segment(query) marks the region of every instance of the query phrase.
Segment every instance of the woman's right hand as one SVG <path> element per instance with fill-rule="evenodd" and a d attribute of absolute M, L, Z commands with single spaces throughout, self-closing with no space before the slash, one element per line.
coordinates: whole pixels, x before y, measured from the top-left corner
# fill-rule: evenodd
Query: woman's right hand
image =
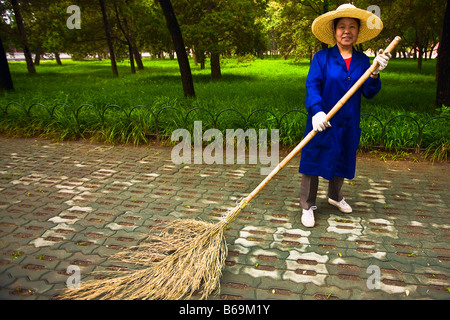
<path fill-rule="evenodd" d="M 322 111 L 320 112 L 319 112 L 312 117 L 312 121 L 313 129 L 314 131 L 318 131 L 320 132 L 324 130 L 328 127 L 332 127 L 331 126 L 330 122 L 326 120 L 326 114 Z"/>

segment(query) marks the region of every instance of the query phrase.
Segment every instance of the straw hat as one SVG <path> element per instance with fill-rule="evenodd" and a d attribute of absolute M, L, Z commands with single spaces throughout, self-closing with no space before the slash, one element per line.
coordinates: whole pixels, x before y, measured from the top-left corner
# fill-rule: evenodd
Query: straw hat
<path fill-rule="evenodd" d="M 376 15 L 369 11 L 356 8 L 353 4 L 343 4 L 334 11 L 328 12 L 318 17 L 313 21 L 312 28 L 313 34 L 322 42 L 332 45 L 336 44 L 336 40 L 334 36 L 334 30 L 333 21 L 338 18 L 355 18 L 360 20 L 360 25 L 358 37 L 356 43 L 357 44 L 373 39 L 380 33 L 383 28 L 383 24 L 380 18 Z"/>

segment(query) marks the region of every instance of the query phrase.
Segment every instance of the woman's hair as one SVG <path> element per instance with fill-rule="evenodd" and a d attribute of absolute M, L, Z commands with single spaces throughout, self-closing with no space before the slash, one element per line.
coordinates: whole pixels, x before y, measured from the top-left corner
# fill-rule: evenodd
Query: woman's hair
<path fill-rule="evenodd" d="M 342 18 L 338 18 L 333 20 L 334 31 L 336 32 L 336 27 L 338 23 L 341 19 L 344 19 Z M 358 30 L 360 28 L 360 24 L 361 24 L 360 20 L 356 18 L 351 18 L 349 19 L 353 19 L 357 22 L 358 26 Z"/>

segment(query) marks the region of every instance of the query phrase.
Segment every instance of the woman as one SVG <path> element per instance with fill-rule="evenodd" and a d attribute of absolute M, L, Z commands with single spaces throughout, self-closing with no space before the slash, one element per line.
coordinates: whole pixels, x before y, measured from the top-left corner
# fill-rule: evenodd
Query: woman
<path fill-rule="evenodd" d="M 380 65 L 377 69 L 360 88 L 335 115 L 330 121 L 326 121 L 325 116 L 370 66 L 370 60 L 364 53 L 354 50 L 353 46 L 376 37 L 382 29 L 382 21 L 370 12 L 359 9 L 350 4 L 345 4 L 332 11 L 320 16 L 313 21 L 312 32 L 320 41 L 334 46 L 330 48 L 321 50 L 314 55 L 306 81 L 307 94 L 305 102 L 308 113 L 305 135 L 312 130 L 318 131 L 314 138 L 303 148 L 301 158 L 299 170 L 302 175 L 300 202 L 302 209 L 302 224 L 306 227 L 313 227 L 315 223 L 313 210 L 317 209 L 315 205 L 317 193 L 319 175 L 329 181 L 328 190 L 328 202 L 336 207 L 342 212 L 351 213 L 352 209 L 343 197 L 341 189 L 345 178 L 353 179 L 355 174 L 356 154 L 360 139 L 361 130 L 359 129 L 361 96 L 369 99 L 376 95 L 381 88 L 379 72 L 385 68 L 391 55 L 379 52 L 376 59 Z"/>

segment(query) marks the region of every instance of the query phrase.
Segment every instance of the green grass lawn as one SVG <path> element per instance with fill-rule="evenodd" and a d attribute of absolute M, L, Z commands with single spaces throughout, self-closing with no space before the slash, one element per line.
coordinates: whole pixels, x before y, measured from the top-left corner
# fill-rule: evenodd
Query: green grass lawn
<path fill-rule="evenodd" d="M 197 66 L 191 65 L 197 97 L 196 101 L 184 101 L 178 67 L 176 60 L 158 60 L 144 59 L 145 69 L 133 75 L 126 60 L 119 63 L 119 78 L 113 78 L 109 60 L 97 61 L 78 61 L 64 60 L 62 66 L 58 66 L 54 61 L 44 61 L 37 68 L 37 75 L 29 76 L 24 62 L 9 62 L 16 92 L 0 95 L 0 105 L 13 101 L 28 105 L 38 102 L 47 105 L 58 103 L 66 103 L 74 107 L 87 103 L 97 106 L 117 104 L 125 108 L 142 104 L 150 106 L 161 104 L 179 104 L 189 106 L 200 106 L 213 110 L 220 110 L 226 108 L 236 108 L 249 111 L 261 108 L 266 108 L 276 111 L 284 111 L 304 108 L 305 90 L 304 86 L 309 66 L 309 61 L 303 61 L 299 64 L 293 64 L 292 60 L 268 59 L 254 61 L 238 64 L 236 59 L 222 59 L 222 80 L 211 81 L 209 68 L 202 70 Z M 417 71 L 416 61 L 410 60 L 392 60 L 382 75 L 383 89 L 373 100 L 363 100 L 363 111 L 370 111 L 379 106 L 394 110 L 418 112 L 433 112 L 436 89 L 435 79 L 435 60 L 425 61 L 422 72 Z"/>
<path fill-rule="evenodd" d="M 237 59 L 222 59 L 222 79 L 211 81 L 209 66 L 204 70 L 191 64 L 196 94 L 196 99 L 184 99 L 177 61 L 144 59 L 145 69 L 131 75 L 128 61 L 118 62 L 119 77 L 113 77 L 109 60 L 99 61 L 95 60 L 81 61 L 63 60 L 63 65 L 59 66 L 53 61 L 44 61 L 38 66 L 36 75 L 28 75 L 25 62 L 9 62 L 16 91 L 0 94 L 0 106 L 3 110 L 8 103 L 17 102 L 27 108 L 38 102 L 50 108 L 59 103 L 64 103 L 75 109 L 85 104 L 90 104 L 101 110 L 112 103 L 128 110 L 137 105 L 145 105 L 155 112 L 166 106 L 171 106 L 186 112 L 194 108 L 205 108 L 215 116 L 222 110 L 230 108 L 237 110 L 247 118 L 254 110 L 263 109 L 273 112 L 279 119 L 286 111 L 297 109 L 304 111 L 305 83 L 309 67 L 308 59 L 295 64 L 292 60 L 268 58 L 238 63 Z M 384 122 L 399 114 L 406 114 L 414 117 L 422 124 L 432 117 L 438 115 L 434 104 L 436 91 L 435 74 L 435 60 L 424 61 L 422 72 L 417 71 L 417 62 L 413 60 L 393 59 L 382 73 L 382 89 L 376 97 L 370 100 L 363 99 L 361 112 L 373 114 Z M 31 122 L 23 121 L 23 116 L 15 105 L 8 109 L 8 117 L 1 120 L 0 131 L 18 135 L 56 135 L 61 134 L 61 138 L 94 135 L 100 140 L 115 142 L 145 142 L 145 136 L 156 129 L 143 113 L 136 112 L 136 118 L 131 124 L 108 112 L 109 126 L 99 125 L 97 115 L 89 108 L 84 108 L 77 129 L 75 120 L 68 114 L 59 109 L 53 121 L 46 119 L 45 110 L 33 109 L 33 114 L 41 120 Z M 385 145 L 395 148 L 414 147 L 417 135 L 414 123 L 397 121 L 392 129 L 386 130 Z M 298 143 L 304 132 L 304 115 L 293 112 L 284 118 L 280 128 L 281 143 L 291 145 Z M 381 127 L 372 120 L 363 120 L 362 126 L 363 131 L 362 146 L 379 145 L 381 137 Z M 423 135 L 429 141 L 426 147 L 438 140 L 448 146 L 448 122 L 436 121 L 433 131 Z M 182 116 L 169 110 L 164 110 L 166 115 L 161 117 L 160 129 L 167 134 L 185 124 L 181 120 Z M 276 124 L 270 113 L 258 111 L 247 124 L 252 127 L 271 128 Z M 244 127 L 238 113 L 228 112 L 220 116 L 221 129 Z M 203 111 L 197 110 L 190 114 L 189 120 L 201 120 L 208 122 L 208 115 Z"/>

